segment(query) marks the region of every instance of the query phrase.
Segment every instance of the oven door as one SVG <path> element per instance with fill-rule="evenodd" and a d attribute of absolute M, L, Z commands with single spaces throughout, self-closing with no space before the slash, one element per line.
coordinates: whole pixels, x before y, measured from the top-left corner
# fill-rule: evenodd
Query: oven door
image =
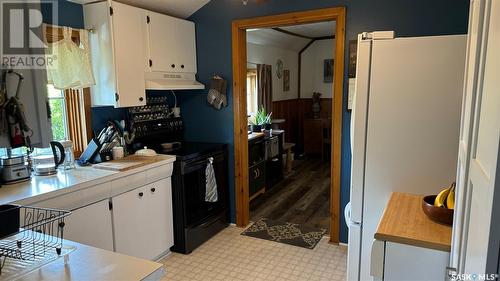
<path fill-rule="evenodd" d="M 186 224 L 187 227 L 193 226 L 201 223 L 208 218 L 218 214 L 224 210 L 227 183 L 225 158 L 224 153 L 216 153 L 191 160 L 187 162 L 183 163 L 181 171 L 184 191 L 185 206 Z M 218 200 L 215 202 L 205 202 L 206 186 L 206 169 L 210 157 L 213 157 L 213 166 L 215 174 L 217 186 Z"/>

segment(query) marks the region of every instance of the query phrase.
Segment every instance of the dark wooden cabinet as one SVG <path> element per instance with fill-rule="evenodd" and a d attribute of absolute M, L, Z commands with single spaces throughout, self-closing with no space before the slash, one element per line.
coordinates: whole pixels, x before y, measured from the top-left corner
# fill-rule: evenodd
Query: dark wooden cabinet
<path fill-rule="evenodd" d="M 250 198 L 257 194 L 265 191 L 266 177 L 266 161 L 261 161 L 261 162 L 249 168 L 249 194 Z"/>
<path fill-rule="evenodd" d="M 283 150 L 283 131 L 279 131 L 270 136 L 266 136 L 262 133 L 257 136 L 253 135 L 249 138 L 248 146 L 249 172 L 249 194 L 250 200 L 262 193 L 271 188 L 283 179 L 283 162 L 282 158 Z"/>
<path fill-rule="evenodd" d="M 278 134 L 273 134 L 272 138 L 267 139 L 266 142 L 267 157 L 266 158 L 266 190 L 269 190 L 273 187 L 283 179 L 283 133 L 276 133 Z"/>
<path fill-rule="evenodd" d="M 318 119 L 305 119 L 304 122 L 303 132 L 304 132 L 303 140 L 304 146 L 304 152 L 309 155 L 321 155 L 326 156 L 326 150 L 329 148 L 324 146 L 330 146 L 331 132 L 331 119 L 325 118 Z"/>

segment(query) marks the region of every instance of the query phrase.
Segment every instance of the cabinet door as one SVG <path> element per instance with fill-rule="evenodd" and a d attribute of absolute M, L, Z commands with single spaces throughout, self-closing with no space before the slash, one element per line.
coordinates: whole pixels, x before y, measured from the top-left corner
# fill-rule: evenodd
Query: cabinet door
<path fill-rule="evenodd" d="M 122 107 L 139 106 L 146 105 L 144 67 L 146 58 L 146 54 L 144 46 L 144 41 L 147 35 L 144 31 L 147 24 L 145 10 L 115 2 L 112 2 L 113 11 L 112 16 L 113 38 L 114 58 L 116 77 L 116 84 L 118 99 L 116 102 L 116 107 Z M 102 93 L 105 94 L 113 94 L 111 93 Z"/>
<path fill-rule="evenodd" d="M 445 268 L 448 262 L 449 256 L 449 252 L 441 251 L 391 242 L 386 242 L 385 253 L 384 273 L 383 278 L 384 281 L 422 280 L 436 281 L 445 280 Z"/>
<path fill-rule="evenodd" d="M 113 240 L 112 227 L 111 212 L 109 209 L 109 200 L 104 200 L 75 210 L 65 219 L 64 238 L 70 240 L 80 243 L 103 249 L 113 251 Z"/>
<path fill-rule="evenodd" d="M 189 21 L 177 19 L 178 22 L 176 28 L 177 33 L 175 39 L 175 44 L 179 46 L 179 51 L 177 54 L 177 64 L 181 67 L 176 69 L 178 72 L 193 73 L 197 73 L 196 62 L 196 53 L 195 30 L 195 24 Z"/>
<path fill-rule="evenodd" d="M 151 67 L 151 71 L 165 71 L 170 72 L 177 71 L 180 67 L 177 63 L 176 55 L 180 51 L 176 42 L 176 28 L 177 22 L 175 18 L 161 14 L 152 12 L 149 12 L 150 21 L 149 26 L 149 38 L 150 58 L 152 62 Z"/>
<path fill-rule="evenodd" d="M 180 19 L 157 13 L 150 12 L 149 37 L 149 45 L 150 57 L 152 61 L 151 71 L 179 72 L 196 73 L 196 55 L 195 32 L 195 27 L 193 22 Z"/>
<path fill-rule="evenodd" d="M 142 258 L 151 259 L 157 258 L 168 250 L 173 244 L 173 229 L 171 187 L 170 178 L 166 178 L 120 195 L 113 198 L 113 214 L 115 234 L 115 241 L 116 251 L 122 253 Z"/>
<path fill-rule="evenodd" d="M 147 215 L 149 221 L 154 223 L 148 225 L 151 226 L 148 240 L 155 241 L 155 245 L 151 245 L 151 251 L 152 257 L 158 257 L 171 247 L 174 243 L 173 238 L 173 222 L 172 199 L 171 178 L 166 178 L 153 183 L 146 186 L 146 192 L 149 193 Z"/>
<path fill-rule="evenodd" d="M 146 202 L 146 198 L 150 194 L 146 194 L 144 186 L 130 191 L 112 198 L 113 206 L 113 219 L 115 246 L 115 251 L 121 253 L 143 258 L 152 258 L 147 251 L 148 244 L 153 242 L 148 240 L 149 229 L 146 225 L 156 223 L 148 219 L 147 214 L 148 203 Z"/>

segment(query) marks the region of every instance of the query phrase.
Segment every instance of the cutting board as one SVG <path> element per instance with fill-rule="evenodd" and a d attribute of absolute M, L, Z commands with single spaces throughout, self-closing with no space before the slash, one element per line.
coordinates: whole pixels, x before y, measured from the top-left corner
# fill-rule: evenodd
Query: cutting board
<path fill-rule="evenodd" d="M 106 162 L 93 165 L 93 168 L 112 171 L 125 171 L 139 167 L 144 165 L 146 163 L 142 161 L 130 161 L 116 162 L 112 161 L 110 162 Z"/>

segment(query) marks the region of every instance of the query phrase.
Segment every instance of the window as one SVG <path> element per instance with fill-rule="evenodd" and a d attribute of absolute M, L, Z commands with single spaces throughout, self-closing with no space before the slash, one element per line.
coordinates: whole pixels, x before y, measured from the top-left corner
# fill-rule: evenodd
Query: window
<path fill-rule="evenodd" d="M 64 94 L 62 90 L 57 90 L 51 84 L 47 85 L 48 91 L 49 106 L 51 112 L 52 130 L 52 134 L 53 140 L 63 140 L 68 139 L 68 129 L 66 109 Z"/>
<path fill-rule="evenodd" d="M 247 72 L 247 115 L 251 115 L 257 111 L 258 109 L 257 102 L 258 104 L 257 95 L 258 97 L 257 90 L 257 73 L 255 69 L 249 69 Z"/>

